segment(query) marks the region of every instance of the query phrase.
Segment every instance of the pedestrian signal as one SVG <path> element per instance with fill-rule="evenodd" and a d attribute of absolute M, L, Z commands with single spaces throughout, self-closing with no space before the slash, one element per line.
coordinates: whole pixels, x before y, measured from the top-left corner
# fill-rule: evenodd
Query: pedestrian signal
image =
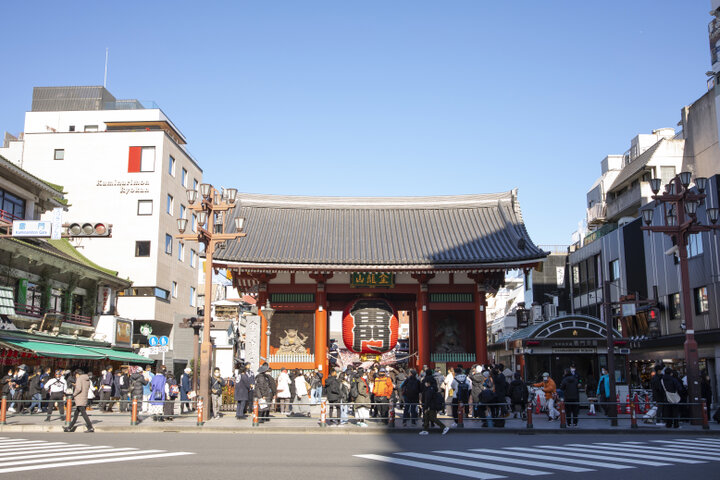
<path fill-rule="evenodd" d="M 82 223 L 79 222 L 66 224 L 64 226 L 67 230 L 67 235 L 71 237 L 110 237 L 111 235 L 112 225 L 102 222 L 86 222 Z"/>

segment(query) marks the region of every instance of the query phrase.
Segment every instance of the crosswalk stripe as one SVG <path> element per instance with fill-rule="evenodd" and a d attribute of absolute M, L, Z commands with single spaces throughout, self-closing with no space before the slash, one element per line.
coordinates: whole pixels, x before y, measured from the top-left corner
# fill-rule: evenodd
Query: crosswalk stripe
<path fill-rule="evenodd" d="M 8 439 L 0 440 L 0 444 L 17 442 L 26 441 L 27 441 L 27 439 L 11 438 L 6 438 Z"/>
<path fill-rule="evenodd" d="M 84 453 L 84 452 L 111 449 L 119 450 L 117 448 L 105 446 L 84 446 L 86 447 L 56 448 L 46 450 L 23 453 L 2 455 L 1 457 L 13 457 L 17 455 L 22 455 L 22 458 L 41 458 L 57 452 L 65 454 Z M 121 450 L 138 450 L 135 448 L 122 448 Z M 6 458 L 0 458 L 0 461 L 4 461 Z"/>
<path fill-rule="evenodd" d="M 46 445 L 50 442 L 20 442 L 11 445 L 5 446 L 0 446 L 0 452 L 10 451 L 17 450 L 24 447 L 37 446 L 42 446 Z M 65 442 L 52 442 L 54 445 L 61 444 L 65 444 Z"/>
<path fill-rule="evenodd" d="M 49 463 L 38 465 L 22 466 L 6 468 L 0 468 L 0 473 L 8 473 L 21 471 L 36 470 L 72 466 L 87 465 L 116 462 L 123 460 L 122 458 L 102 458 L 89 460 Z M 132 459 L 133 463 L 142 460 L 154 458 L 168 457 L 186 455 L 192 455 L 192 452 L 169 452 L 167 453 L 162 453 L 146 455 L 138 454 L 133 455 Z"/>
<path fill-rule="evenodd" d="M 655 447 L 661 447 L 663 448 L 671 446 L 674 449 L 681 451 L 687 451 L 691 453 L 698 453 L 707 452 L 711 455 L 720 455 L 720 451 L 717 450 L 717 446 L 713 445 L 695 444 L 696 445 L 684 444 L 679 445 L 675 442 L 671 441 L 658 441 L 654 444 L 650 446 Z"/>
<path fill-rule="evenodd" d="M 593 450 L 607 451 L 608 455 L 617 456 L 630 457 L 637 458 L 638 452 L 628 452 L 625 448 L 625 446 L 619 445 L 616 447 L 593 445 L 589 447 Z M 670 455 L 668 456 L 663 456 L 661 460 L 665 460 L 669 462 L 691 464 L 708 463 L 704 461 L 690 460 Z M 588 447 L 588 445 L 578 444 L 570 444 L 570 446 L 583 447 Z M 662 465 L 669 465 L 667 462 Z"/>
<path fill-rule="evenodd" d="M 695 458 L 699 458 L 704 460 L 708 459 L 720 460 L 720 451 L 714 451 L 712 446 L 703 446 L 677 445 L 672 442 L 648 445 L 644 447 L 634 446 L 624 446 L 626 447 L 635 450 L 639 448 L 645 451 L 654 451 L 662 454 L 666 452 L 675 453 L 681 453 L 685 457 L 690 456 Z"/>
<path fill-rule="evenodd" d="M 474 461 L 457 459 L 421 453 L 411 452 L 400 452 L 396 454 L 399 455 L 426 460 L 431 460 L 456 464 L 472 467 L 490 470 L 498 470 L 504 473 L 516 473 L 530 476 L 547 475 L 551 473 L 551 472 L 528 469 L 500 465 L 496 465 Z"/>
<path fill-rule="evenodd" d="M 79 455 L 75 453 L 70 453 L 68 460 L 73 460 L 101 458 L 108 458 L 121 456 L 126 457 L 130 452 L 125 451 L 119 452 L 115 449 L 104 452 L 94 452 L 83 455 Z M 20 465 L 35 464 L 38 460 L 23 458 L 24 459 L 10 462 L 3 462 L 3 467 L 7 466 Z M 135 454 L 156 453 L 165 452 L 165 450 L 145 450 L 143 451 L 132 451 L 133 455 Z M 50 457 L 58 456 L 64 454 L 47 455 Z M 131 450 L 137 450 L 136 448 Z"/>
<path fill-rule="evenodd" d="M 660 455 L 670 454 L 668 455 L 682 453 L 683 457 L 693 459 L 706 460 L 710 459 L 715 460 L 720 460 L 718 457 L 707 454 L 701 454 L 695 450 L 689 450 L 673 448 L 668 448 L 657 446 L 649 446 L 645 447 L 639 446 L 638 447 L 632 446 L 626 446 L 626 448 L 641 453 L 652 453 Z M 607 445 L 611 446 L 614 444 L 598 443 L 598 445 Z"/>
<path fill-rule="evenodd" d="M 0 448 L 2 448 L 16 445 L 21 444 L 36 443 L 46 443 L 46 441 L 42 440 L 43 441 L 34 440 L 36 441 L 26 440 L 21 440 L 17 440 L 4 442 L 0 442 Z"/>
<path fill-rule="evenodd" d="M 551 463 L 534 461 L 519 459 L 509 459 L 491 455 L 485 455 L 477 453 L 471 453 L 448 450 L 441 450 L 432 452 L 434 453 L 486 460 L 504 462 L 515 464 L 525 465 L 564 471 L 575 472 L 584 472 L 595 471 L 592 469 L 563 465 L 559 465 Z"/>
<path fill-rule="evenodd" d="M 435 471 L 484 480 L 500 479 L 507 477 L 498 475 L 451 467 L 446 466 L 408 460 L 380 455 L 370 454 L 362 454 L 353 456 L 362 458 L 418 468 L 422 469 Z"/>
<path fill-rule="evenodd" d="M 530 448 L 518 447 L 508 447 L 513 450 L 541 453 L 545 453 L 549 455 L 572 457 L 583 458 L 581 459 L 601 460 L 607 462 L 612 461 L 606 457 L 608 456 L 601 456 L 578 452 L 577 453 L 565 452 L 560 452 L 553 450 L 547 450 L 537 447 Z M 626 468 L 636 468 L 629 465 L 614 465 L 617 466 L 623 466 Z M 624 460 L 619 463 L 636 463 L 628 460 Z M 611 463 L 605 466 L 610 467 Z"/>
<path fill-rule="evenodd" d="M 673 464 L 647 460 L 639 460 L 636 455 L 631 459 L 609 457 L 606 455 L 594 455 L 589 458 L 600 459 L 604 459 L 607 461 L 617 461 L 624 463 L 643 465 L 648 466 L 668 466 Z M 559 446 L 537 446 L 541 450 L 550 450 L 557 455 L 570 456 L 579 456 L 582 458 L 588 454 L 581 452 L 572 452 L 567 450 L 567 447 Z"/>
<path fill-rule="evenodd" d="M 471 451 L 493 453 L 499 455 L 506 455 L 543 460 L 548 461 L 548 455 L 540 455 L 523 452 L 515 452 L 508 450 L 480 449 L 471 449 Z M 618 465 L 608 464 L 606 460 L 602 462 L 594 462 L 589 460 L 585 460 L 582 462 L 584 466 L 589 466 L 614 469 L 626 469 L 635 468 L 635 467 L 623 465 Z M 577 464 L 577 459 L 552 458 L 552 462 L 560 462 Z"/>
<path fill-rule="evenodd" d="M 0 458 L 10 456 L 17 455 L 15 454 L 33 453 L 43 451 L 48 451 L 60 449 L 68 449 L 77 447 L 79 445 L 69 445 L 66 444 L 62 445 L 54 445 L 38 447 L 31 447 L 17 450 L 12 452 L 8 452 L 0 453 Z M 81 447 L 87 447 L 87 445 L 80 444 Z"/>
<path fill-rule="evenodd" d="M 661 441 L 664 443 L 672 443 L 676 444 L 679 443 L 684 446 L 690 447 L 697 446 L 716 447 L 720 446 L 718 443 L 699 440 L 679 439 L 681 440 L 674 440 L 670 442 L 666 441 Z M 657 443 L 661 442 L 660 440 L 652 440 L 652 442 Z"/>

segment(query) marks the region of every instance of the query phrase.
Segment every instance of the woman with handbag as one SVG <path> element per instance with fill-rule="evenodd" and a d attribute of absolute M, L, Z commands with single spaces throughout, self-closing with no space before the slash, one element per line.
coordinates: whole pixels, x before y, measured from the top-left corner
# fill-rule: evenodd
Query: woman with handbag
<path fill-rule="evenodd" d="M 163 405 L 167 397 L 165 389 L 166 383 L 166 369 L 163 365 L 156 375 L 155 374 L 152 380 L 150 389 L 149 412 L 152 415 L 153 421 L 164 421 L 163 414 Z"/>

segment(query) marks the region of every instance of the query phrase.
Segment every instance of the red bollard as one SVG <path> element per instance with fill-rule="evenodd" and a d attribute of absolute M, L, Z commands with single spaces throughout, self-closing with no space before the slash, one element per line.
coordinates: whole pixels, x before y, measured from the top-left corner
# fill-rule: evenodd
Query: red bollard
<path fill-rule="evenodd" d="M 706 402 L 702 402 L 702 428 L 703 430 L 707 430 L 709 429 L 708 418 L 707 403 Z"/>
<path fill-rule="evenodd" d="M 66 411 L 65 426 L 69 426 L 71 422 L 72 400 L 72 396 L 67 394 L 66 399 Z"/>
<path fill-rule="evenodd" d="M 559 405 L 560 409 L 560 428 L 565 429 L 563 428 L 567 428 L 567 423 L 566 414 L 565 403 L 564 401 L 560 401 Z"/>
<path fill-rule="evenodd" d="M 326 427 L 327 425 L 327 403 L 324 399 L 321 403 L 320 420 L 320 427 Z"/>
<path fill-rule="evenodd" d="M 203 426 L 204 424 L 203 418 L 204 416 L 204 402 L 202 397 L 197 397 L 197 426 Z"/>
<path fill-rule="evenodd" d="M 457 428 L 464 428 L 464 406 L 463 402 L 459 402 L 458 405 L 458 413 L 457 424 Z"/>
<path fill-rule="evenodd" d="M 395 426 L 395 405 L 393 401 L 391 400 L 389 404 L 388 417 L 388 427 L 390 428 L 394 428 Z"/>
<path fill-rule="evenodd" d="M 526 428 L 529 429 L 533 429 L 532 410 L 532 404 L 528 404 L 527 409 L 526 415 L 527 417 L 527 421 Z"/>
<path fill-rule="evenodd" d="M 2 396 L 2 398 L 0 402 L 0 425 L 4 425 L 6 424 L 7 404 L 7 398 L 6 396 Z"/>
<path fill-rule="evenodd" d="M 138 405 L 137 398 L 133 398 L 132 400 L 131 419 L 131 425 L 138 425 L 137 414 Z"/>
<path fill-rule="evenodd" d="M 638 428 L 637 421 L 636 412 L 634 402 L 632 399 L 630 405 L 630 410 L 631 428 L 634 429 Z"/>
<path fill-rule="evenodd" d="M 539 415 L 541 411 L 541 397 L 539 393 L 538 394 L 536 400 L 536 405 L 535 414 L 537 414 Z"/>
<path fill-rule="evenodd" d="M 253 409 L 252 426 L 255 427 L 259 426 L 259 403 L 257 399 L 253 401 Z"/>
<path fill-rule="evenodd" d="M 616 394 L 616 408 L 617 414 L 622 414 L 622 407 L 620 403 L 620 399 L 619 394 Z"/>

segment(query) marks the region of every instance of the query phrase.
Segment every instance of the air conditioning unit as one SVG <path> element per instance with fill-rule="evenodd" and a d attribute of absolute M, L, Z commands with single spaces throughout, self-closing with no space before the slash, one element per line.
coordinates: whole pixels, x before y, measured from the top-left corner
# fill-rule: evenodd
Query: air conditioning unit
<path fill-rule="evenodd" d="M 531 314 L 532 324 L 541 323 L 543 320 L 542 310 L 542 306 L 538 304 L 533 304 L 531 308 Z"/>
<path fill-rule="evenodd" d="M 549 303 L 543 305 L 543 314 L 546 320 L 550 320 L 557 317 L 558 315 L 557 306 L 553 304 Z"/>

